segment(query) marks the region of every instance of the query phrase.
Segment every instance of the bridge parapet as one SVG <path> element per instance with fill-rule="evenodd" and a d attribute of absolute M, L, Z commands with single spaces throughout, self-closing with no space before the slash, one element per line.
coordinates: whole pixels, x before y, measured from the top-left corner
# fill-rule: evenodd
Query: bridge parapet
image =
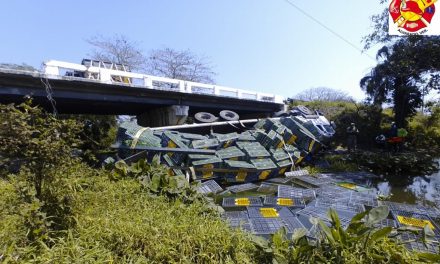
<path fill-rule="evenodd" d="M 95 65 L 92 63 L 88 65 L 78 64 L 53 60 L 43 63 L 43 72 L 50 77 L 58 78 L 65 76 L 62 71 L 68 72 L 68 76 L 95 80 L 107 84 L 118 84 L 144 88 L 148 89 L 165 90 L 169 90 L 191 94 L 200 94 L 216 96 L 232 97 L 238 99 L 253 100 L 265 102 L 270 102 L 279 104 L 283 104 L 284 98 L 278 95 L 263 93 L 247 90 L 227 87 L 211 84 L 207 84 L 168 78 L 137 73 L 121 70 L 116 67 L 107 67 L 103 64 Z"/>

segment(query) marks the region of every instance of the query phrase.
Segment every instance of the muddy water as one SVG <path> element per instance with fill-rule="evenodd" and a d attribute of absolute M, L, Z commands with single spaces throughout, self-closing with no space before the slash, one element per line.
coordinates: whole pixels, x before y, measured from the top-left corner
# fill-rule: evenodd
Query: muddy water
<path fill-rule="evenodd" d="M 431 175 L 424 175 L 417 177 L 401 175 L 397 176 L 389 176 L 383 179 L 377 180 L 372 185 L 382 194 L 386 196 L 390 196 L 390 201 L 405 203 L 435 206 L 440 207 L 440 171 Z M 440 163 L 440 158 L 436 160 Z"/>

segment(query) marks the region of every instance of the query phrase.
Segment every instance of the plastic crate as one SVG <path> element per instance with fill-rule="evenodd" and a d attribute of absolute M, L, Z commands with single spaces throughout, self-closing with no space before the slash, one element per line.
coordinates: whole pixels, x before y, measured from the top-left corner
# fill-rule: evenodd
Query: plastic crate
<path fill-rule="evenodd" d="M 245 156 L 245 154 L 240 150 L 237 147 L 233 146 L 234 147 L 230 147 L 226 148 L 216 151 L 216 156 L 222 159 L 226 159 L 239 160 L 243 159 Z"/>
<path fill-rule="evenodd" d="M 297 198 L 286 198 L 270 196 L 266 196 L 263 203 L 264 205 L 277 206 L 283 207 L 298 208 L 304 208 L 305 206 L 305 202 L 303 199 Z"/>
<path fill-rule="evenodd" d="M 210 159 L 215 157 L 215 155 L 201 154 L 189 154 L 188 157 L 190 161 L 201 160 Z"/>
<path fill-rule="evenodd" d="M 215 194 L 220 192 L 224 190 L 213 180 L 208 180 L 210 181 L 203 182 L 197 189 L 199 193 L 205 194 L 209 194 L 213 193 Z"/>
<path fill-rule="evenodd" d="M 425 252 L 435 254 L 440 254 L 439 249 L 438 243 L 440 238 L 436 237 L 434 240 L 427 243 L 426 246 L 421 241 L 420 235 L 404 232 L 406 233 L 399 233 L 398 240 L 402 242 L 405 242 L 404 245 L 406 247 L 410 250 L 420 252 Z"/>
<path fill-rule="evenodd" d="M 247 210 L 242 210 L 244 211 L 227 211 L 223 213 L 222 217 L 225 218 L 233 218 L 246 219 L 250 218 L 248 216 Z"/>
<path fill-rule="evenodd" d="M 440 218 L 440 211 L 437 209 L 432 207 L 428 207 L 420 205 L 413 205 L 400 203 L 385 201 L 381 201 L 380 204 L 388 206 L 390 210 L 394 210 L 411 212 L 423 214 L 436 218 Z"/>
<path fill-rule="evenodd" d="M 376 207 L 379 205 L 378 201 L 377 196 L 376 194 L 364 193 L 355 192 L 351 192 L 350 195 L 350 203 L 355 204 L 361 204 L 366 205 L 372 207 Z"/>
<path fill-rule="evenodd" d="M 279 177 L 277 178 L 273 178 L 266 180 L 269 182 L 282 184 L 286 184 L 290 182 L 292 180 L 288 178 L 283 178 Z"/>
<path fill-rule="evenodd" d="M 215 134 L 215 137 L 218 139 L 219 143 L 219 147 L 224 148 L 226 148 L 234 144 L 237 139 L 238 139 L 239 135 L 238 133 L 234 132 L 233 133 L 223 134 Z"/>
<path fill-rule="evenodd" d="M 235 185 L 225 188 L 228 190 L 233 193 L 237 193 L 244 192 L 252 190 L 255 190 L 259 188 L 259 186 L 255 184 L 251 183 L 248 183 L 244 184 Z"/>
<path fill-rule="evenodd" d="M 351 211 L 355 213 L 359 213 L 365 211 L 365 207 L 361 204 L 353 204 L 349 202 L 349 200 L 336 201 L 327 199 L 325 197 L 323 198 L 317 198 L 310 204 L 317 207 L 321 207 L 332 208 L 336 210 Z"/>
<path fill-rule="evenodd" d="M 388 227 L 397 228 L 398 226 L 396 221 L 391 219 L 385 219 L 383 220 L 373 226 L 377 228 L 381 228 Z"/>
<path fill-rule="evenodd" d="M 193 161 L 191 162 L 191 166 L 194 167 L 195 173 L 197 175 L 195 175 L 197 179 L 208 179 L 218 177 L 213 171 L 214 168 L 218 168 L 222 166 L 223 161 L 220 159 L 216 157 L 213 158 Z"/>
<path fill-rule="evenodd" d="M 406 226 L 410 226 L 422 229 L 427 225 L 433 230 L 436 235 L 440 236 L 440 230 L 438 226 L 436 224 L 428 215 L 411 212 L 395 210 L 391 210 L 391 212 L 399 227 Z"/>
<path fill-rule="evenodd" d="M 310 185 L 317 186 L 326 186 L 330 184 L 334 183 L 334 181 L 332 178 L 320 176 L 319 174 L 315 176 L 306 175 L 302 176 L 294 176 L 290 177 L 292 178 L 294 182 L 302 182 Z"/>
<path fill-rule="evenodd" d="M 263 205 L 260 197 L 246 197 L 242 198 L 226 197 L 227 198 L 223 198 L 222 205 L 222 207 L 238 207 L 257 206 L 261 206 Z"/>
<path fill-rule="evenodd" d="M 287 232 L 290 234 L 292 234 L 294 233 L 296 229 L 305 229 L 304 225 L 301 223 L 297 217 L 288 217 L 284 218 L 281 218 L 281 220 L 286 228 L 287 228 Z"/>
<path fill-rule="evenodd" d="M 309 172 L 306 170 L 293 170 L 295 171 L 290 171 L 285 173 L 285 176 L 288 177 L 297 177 L 309 175 Z"/>
<path fill-rule="evenodd" d="M 258 171 L 258 179 L 261 180 L 265 180 L 269 178 L 270 176 L 277 175 L 278 169 L 277 165 L 273 163 L 274 162 L 270 159 L 252 159 L 251 162 L 255 167 Z"/>
<path fill-rule="evenodd" d="M 192 147 L 196 149 L 215 149 L 219 146 L 219 142 L 217 139 L 213 138 L 212 139 L 196 140 L 192 141 Z"/>
<path fill-rule="evenodd" d="M 256 179 L 256 173 L 251 171 L 255 171 L 255 166 L 245 161 L 225 160 L 224 159 L 224 163 L 225 167 L 229 171 L 225 172 L 224 177 L 227 182 L 235 183 L 240 182 L 246 182 L 255 181 Z"/>
<path fill-rule="evenodd" d="M 283 227 L 283 223 L 280 219 L 274 218 L 250 218 L 250 223 L 251 229 L 253 234 L 260 235 L 268 235 L 273 234 Z"/>
<path fill-rule="evenodd" d="M 242 133 L 241 133 L 237 139 L 237 141 L 256 141 L 255 137 L 250 133 L 247 131 Z"/>
<path fill-rule="evenodd" d="M 270 152 L 274 161 L 276 161 L 276 162 L 289 159 L 289 155 L 285 150 L 281 149 L 271 149 Z"/>
<path fill-rule="evenodd" d="M 170 158 L 168 154 L 165 154 L 161 156 L 165 164 L 170 167 L 176 166 L 175 162 Z M 180 169 L 174 169 L 170 168 L 169 170 L 169 174 L 172 176 L 185 175 L 183 171 Z"/>
<path fill-rule="evenodd" d="M 194 140 L 207 140 L 208 138 L 208 137 L 203 135 L 190 133 L 183 133 L 181 132 L 179 133 L 180 137 L 181 137 L 185 139 Z"/>
<path fill-rule="evenodd" d="M 182 142 L 182 140 L 178 134 L 179 133 L 173 133 L 170 131 L 164 131 L 162 135 L 162 139 L 161 143 L 162 147 L 175 148 L 187 149 L 188 147 L 187 145 Z M 183 160 L 185 158 L 185 154 L 169 152 L 167 154 L 176 164 L 180 164 Z"/>
<path fill-rule="evenodd" d="M 278 197 L 287 198 L 295 198 L 312 199 L 316 198 L 316 194 L 314 190 L 310 189 L 304 189 L 293 187 L 281 185 L 279 185 L 278 188 Z"/>
<path fill-rule="evenodd" d="M 269 183 L 267 182 L 263 182 L 257 190 L 258 192 L 269 193 L 276 193 L 278 189 L 278 185 L 276 184 Z"/>
<path fill-rule="evenodd" d="M 252 232 L 252 230 L 249 219 L 239 218 L 227 218 L 226 221 L 230 226 L 232 228 L 236 228 L 241 229 L 248 232 Z"/>
<path fill-rule="evenodd" d="M 327 207 L 308 206 L 303 209 L 297 212 L 297 213 L 301 215 L 305 215 L 317 218 L 329 223 L 331 222 L 331 220 L 328 215 L 329 208 Z M 345 228 L 348 226 L 351 220 L 357 213 L 353 211 L 347 211 L 343 210 L 335 209 L 339 217 L 341 224 L 342 227 Z"/>
<path fill-rule="evenodd" d="M 283 176 L 287 170 L 289 170 L 293 167 L 292 160 L 288 159 L 289 160 L 285 160 L 277 162 L 278 170 L 278 176 Z"/>
<path fill-rule="evenodd" d="M 155 135 L 152 130 L 148 128 L 142 127 L 136 124 L 136 122 L 124 122 L 120 124 L 117 135 L 117 141 L 122 145 L 128 146 L 132 148 L 136 148 L 136 146 L 142 146 L 161 147 L 161 138 Z"/>

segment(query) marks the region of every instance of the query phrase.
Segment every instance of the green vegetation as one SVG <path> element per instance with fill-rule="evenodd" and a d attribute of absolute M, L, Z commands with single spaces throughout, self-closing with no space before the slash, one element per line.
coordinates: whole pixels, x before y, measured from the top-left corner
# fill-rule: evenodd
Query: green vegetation
<path fill-rule="evenodd" d="M 92 167 L 74 155 L 77 147 L 81 146 L 81 124 L 74 120 L 57 119 L 26 103 L 19 106 L 9 105 L 0 105 L 1 144 L 0 149 L 0 188 L 2 192 L 0 200 L 0 261 L 6 263 L 205 263 L 305 263 L 309 262 L 326 263 L 413 263 L 438 260 L 438 256 L 426 254 L 411 253 L 388 236 L 391 230 L 373 228 L 371 218 L 378 214 L 378 209 L 355 217 L 347 231 L 343 230 L 335 213 L 331 211 L 332 227 L 327 227 L 321 222 L 315 222 L 319 227 L 318 240 L 313 243 L 307 239 L 303 231 L 296 232 L 292 238 L 288 238 L 283 230 L 267 241 L 230 228 L 219 216 L 218 212 L 207 199 L 196 193 L 194 187 L 180 177 L 169 177 L 166 168 L 158 164 L 158 157 L 150 164 L 140 161 L 130 165 L 119 161 L 112 172 Z"/>
<path fill-rule="evenodd" d="M 317 240 L 312 245 L 306 238 L 306 234 L 304 230 L 299 230 L 293 234 L 292 239 L 287 239 L 285 230 L 281 230 L 273 236 L 271 241 L 267 241 L 260 238 L 253 238 L 259 248 L 265 263 L 412 263 L 435 262 L 440 261 L 440 256 L 426 253 L 410 254 L 403 245 L 394 240 L 391 236 L 398 237 L 399 235 L 391 227 L 377 228 L 377 224 L 388 216 L 389 212 L 387 207 L 381 206 L 354 216 L 345 231 L 336 212 L 332 208 L 328 213 L 331 220 L 331 227 L 327 226 L 322 220 L 314 219 L 315 224 L 320 227 L 320 231 L 317 235 Z M 432 230 L 426 229 L 423 234 L 423 239 L 427 242 L 434 234 Z"/>

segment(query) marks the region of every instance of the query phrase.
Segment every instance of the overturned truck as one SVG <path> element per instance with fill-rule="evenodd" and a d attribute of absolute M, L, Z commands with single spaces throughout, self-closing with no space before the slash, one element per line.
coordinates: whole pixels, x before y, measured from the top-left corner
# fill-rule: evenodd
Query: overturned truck
<path fill-rule="evenodd" d="M 276 177 L 294 169 L 304 161 L 319 151 L 321 147 L 328 143 L 331 137 L 323 137 L 313 120 L 298 115 L 256 120 L 229 121 L 212 124 L 180 126 L 166 128 L 147 128 L 138 126 L 135 122 L 125 122 L 121 124 L 118 132 L 117 147 L 122 155 L 131 160 L 133 157 L 151 159 L 156 153 L 161 153 L 161 162 L 170 168 L 169 175 L 184 175 L 193 180 L 202 180 L 215 179 L 220 182 L 227 183 L 236 183 L 260 181 Z M 202 134 L 185 132 L 185 128 L 193 128 L 199 131 L 208 127 L 210 133 Z M 224 131 L 224 126 L 234 131 L 227 133 L 215 133 L 216 130 Z"/>

